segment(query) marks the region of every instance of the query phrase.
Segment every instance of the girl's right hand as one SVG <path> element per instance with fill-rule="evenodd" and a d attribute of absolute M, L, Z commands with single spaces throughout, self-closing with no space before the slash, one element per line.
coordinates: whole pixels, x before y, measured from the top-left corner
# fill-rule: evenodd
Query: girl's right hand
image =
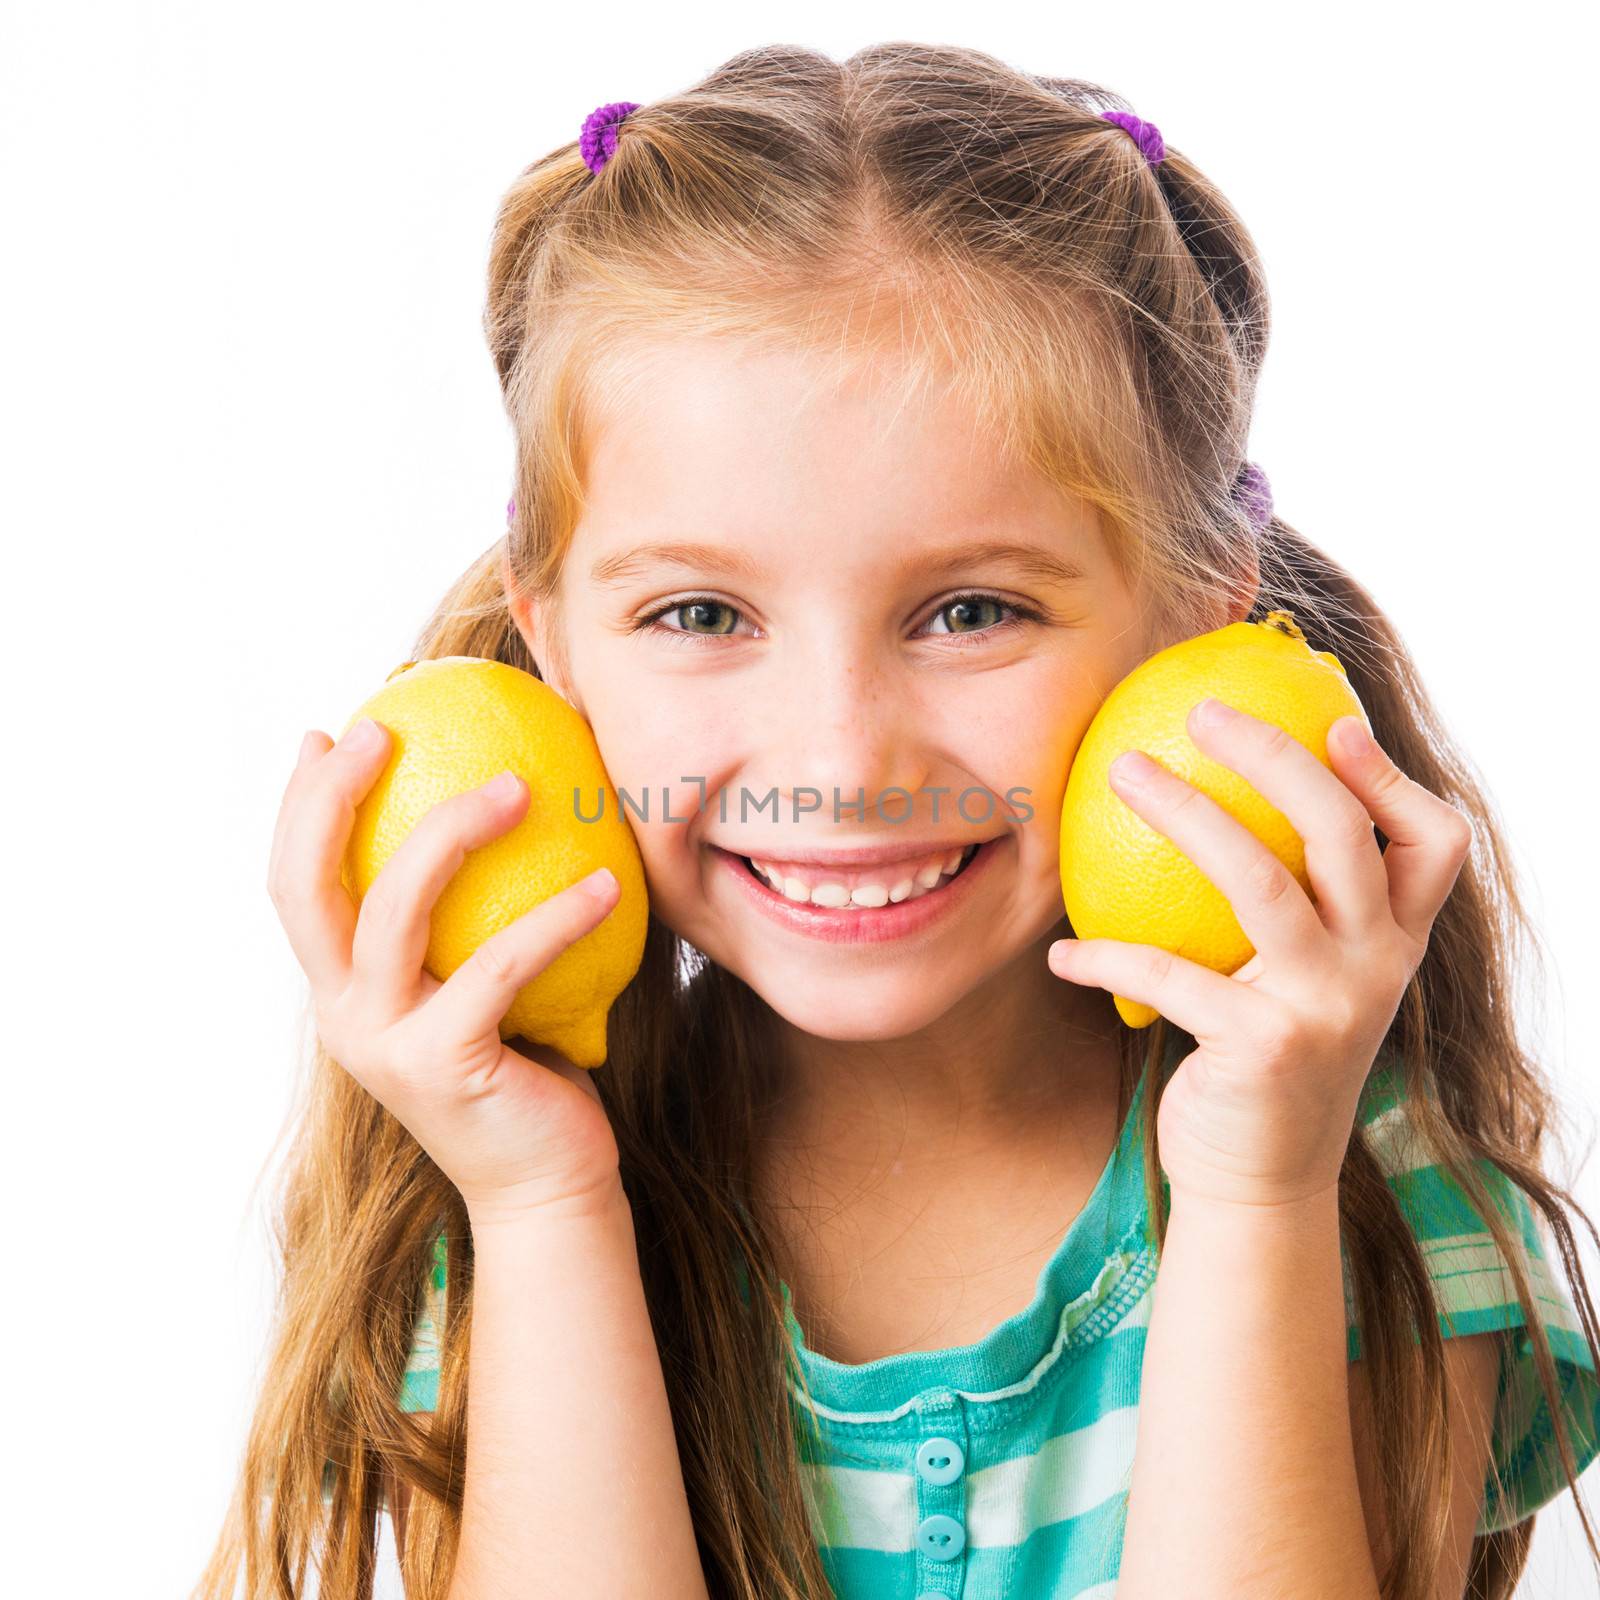
<path fill-rule="evenodd" d="M 375 736 L 364 746 L 353 727 L 337 745 L 318 729 L 308 732 L 281 804 L 269 865 L 268 892 L 312 989 L 319 1035 L 326 1051 L 400 1121 L 459 1190 L 474 1221 L 512 1220 L 534 1212 L 580 1210 L 608 1203 L 620 1189 L 618 1146 L 589 1073 L 542 1044 L 520 1054 L 501 1039 L 498 1028 L 517 992 L 608 913 L 619 895 L 614 882 L 593 893 L 574 883 L 492 935 L 442 984 L 423 969 L 432 907 L 470 850 L 506 832 L 524 816 L 530 795 L 520 780 L 503 796 L 491 784 L 459 794 L 429 810 L 381 869 L 357 909 L 339 874 L 358 806 L 387 764 L 391 735 L 378 723 Z"/>

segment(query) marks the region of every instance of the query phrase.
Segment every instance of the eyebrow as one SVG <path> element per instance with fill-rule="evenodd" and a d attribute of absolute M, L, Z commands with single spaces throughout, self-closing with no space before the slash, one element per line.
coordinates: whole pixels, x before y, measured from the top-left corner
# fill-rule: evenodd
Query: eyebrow
<path fill-rule="evenodd" d="M 1070 584 L 1087 582 L 1089 574 L 1080 564 L 1037 546 L 995 541 L 970 540 L 931 549 L 918 549 L 898 565 L 897 576 L 923 575 L 934 578 L 981 563 L 1007 565 L 1023 575 L 1047 582 Z M 590 578 L 599 585 L 616 585 L 630 580 L 651 566 L 674 566 L 721 573 L 751 581 L 762 577 L 761 564 L 745 553 L 725 545 L 685 541 L 656 542 L 598 559 L 591 568 Z"/>

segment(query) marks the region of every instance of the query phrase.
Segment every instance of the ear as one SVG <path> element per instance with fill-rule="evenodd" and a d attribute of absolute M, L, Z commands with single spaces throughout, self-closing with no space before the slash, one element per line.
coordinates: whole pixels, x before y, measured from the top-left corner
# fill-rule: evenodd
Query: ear
<path fill-rule="evenodd" d="M 509 614 L 538 667 L 540 677 L 570 704 L 578 706 L 561 670 L 561 655 L 553 635 L 553 615 L 545 603 L 519 589 L 512 575 L 508 558 L 502 554 L 500 572 Z"/>

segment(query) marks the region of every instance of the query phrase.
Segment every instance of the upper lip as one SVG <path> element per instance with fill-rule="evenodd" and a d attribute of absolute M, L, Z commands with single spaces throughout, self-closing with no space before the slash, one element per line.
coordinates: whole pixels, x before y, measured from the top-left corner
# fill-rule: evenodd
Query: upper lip
<path fill-rule="evenodd" d="M 954 850 L 964 851 L 973 845 L 991 842 L 998 835 L 982 840 L 929 840 L 918 843 L 890 843 L 861 845 L 826 850 L 787 845 L 780 848 L 743 849 L 736 846 L 713 846 L 755 860 L 816 867 L 861 868 L 922 859 L 937 855 L 947 855 Z"/>

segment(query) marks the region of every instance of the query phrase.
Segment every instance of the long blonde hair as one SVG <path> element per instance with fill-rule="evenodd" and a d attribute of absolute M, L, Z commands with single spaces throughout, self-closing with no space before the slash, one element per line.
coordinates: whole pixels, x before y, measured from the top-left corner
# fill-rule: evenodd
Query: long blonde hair
<path fill-rule="evenodd" d="M 568 142 L 524 170 L 502 201 L 491 246 L 485 328 L 516 435 L 515 520 L 447 594 L 410 654 L 490 657 L 539 673 L 507 611 L 502 558 L 518 586 L 551 601 L 581 502 L 586 440 L 628 397 L 630 344 L 670 336 L 730 339 L 850 362 L 895 340 L 906 380 L 955 388 L 1015 457 L 1099 508 L 1121 570 L 1144 587 L 1167 638 L 1214 626 L 1216 597 L 1260 572 L 1253 616 L 1288 607 L 1315 646 L 1338 654 L 1383 746 L 1412 778 L 1469 813 L 1477 839 L 1384 1046 L 1403 1065 L 1422 1134 L 1470 1197 L 1485 1199 L 1475 1164 L 1486 1158 L 1527 1193 L 1553 1232 L 1597 1363 L 1596 1319 L 1565 1208 L 1595 1227 L 1541 1166 L 1557 1102 L 1515 1031 L 1513 960 L 1539 954 L 1491 801 L 1443 727 L 1398 633 L 1357 580 L 1278 516 L 1256 541 L 1234 498 L 1268 326 L 1268 298 L 1252 238 L 1226 200 L 1179 148 L 1155 168 L 1101 112 L 1121 103 L 1093 84 L 1028 74 L 972 49 L 891 42 L 838 61 L 795 45 L 742 51 L 692 88 L 634 111 L 601 175 Z M 413 1486 L 403 1566 L 408 1596 L 439 1600 L 448 1588 L 462 1501 L 473 1247 L 460 1197 L 400 1124 L 315 1046 L 309 1092 L 274 1217 L 283 1270 L 278 1318 L 233 1507 L 196 1596 L 228 1600 L 242 1563 L 246 1598 L 301 1596 L 314 1559 L 324 1600 L 370 1595 L 383 1473 Z M 804 1383 L 786 1335 L 772 1235 L 751 1193 L 752 1161 L 770 1091 L 769 1009 L 741 980 L 709 962 L 684 981 L 685 946 L 652 917 L 641 970 L 610 1015 L 610 1057 L 595 1079 L 616 1132 L 710 1592 L 740 1600 L 815 1600 L 830 1593 L 810 1524 L 785 1375 Z M 1424 1600 L 1441 1547 L 1448 1482 L 1442 1347 L 1424 1260 L 1360 1131 L 1347 1155 L 1339 1197 L 1371 1382 L 1393 1562 L 1382 1591 L 1395 1600 Z M 451 1262 L 437 1413 L 420 1421 L 395 1404 L 434 1241 L 442 1232 Z M 1527 1555 L 1532 1519 L 1475 1541 L 1472 1595 L 1509 1596 Z M 1168 1050 L 1168 1024 L 1126 1030 L 1107 1006 L 1122 1052 L 1122 1108 Z M 1167 1225 L 1150 1115 L 1140 1142 L 1157 1240 Z M 1536 1360 L 1553 1416 L 1561 1417 L 1557 1376 L 1542 1332 Z M 1511 1262 L 1518 1249 L 1495 1205 L 1479 1206 Z M 1516 1290 L 1535 1330 L 1530 1283 L 1516 1264 Z M 1557 1440 L 1569 1484 L 1575 1461 L 1564 1430 Z M 748 1304 L 728 1264 L 743 1257 Z"/>

